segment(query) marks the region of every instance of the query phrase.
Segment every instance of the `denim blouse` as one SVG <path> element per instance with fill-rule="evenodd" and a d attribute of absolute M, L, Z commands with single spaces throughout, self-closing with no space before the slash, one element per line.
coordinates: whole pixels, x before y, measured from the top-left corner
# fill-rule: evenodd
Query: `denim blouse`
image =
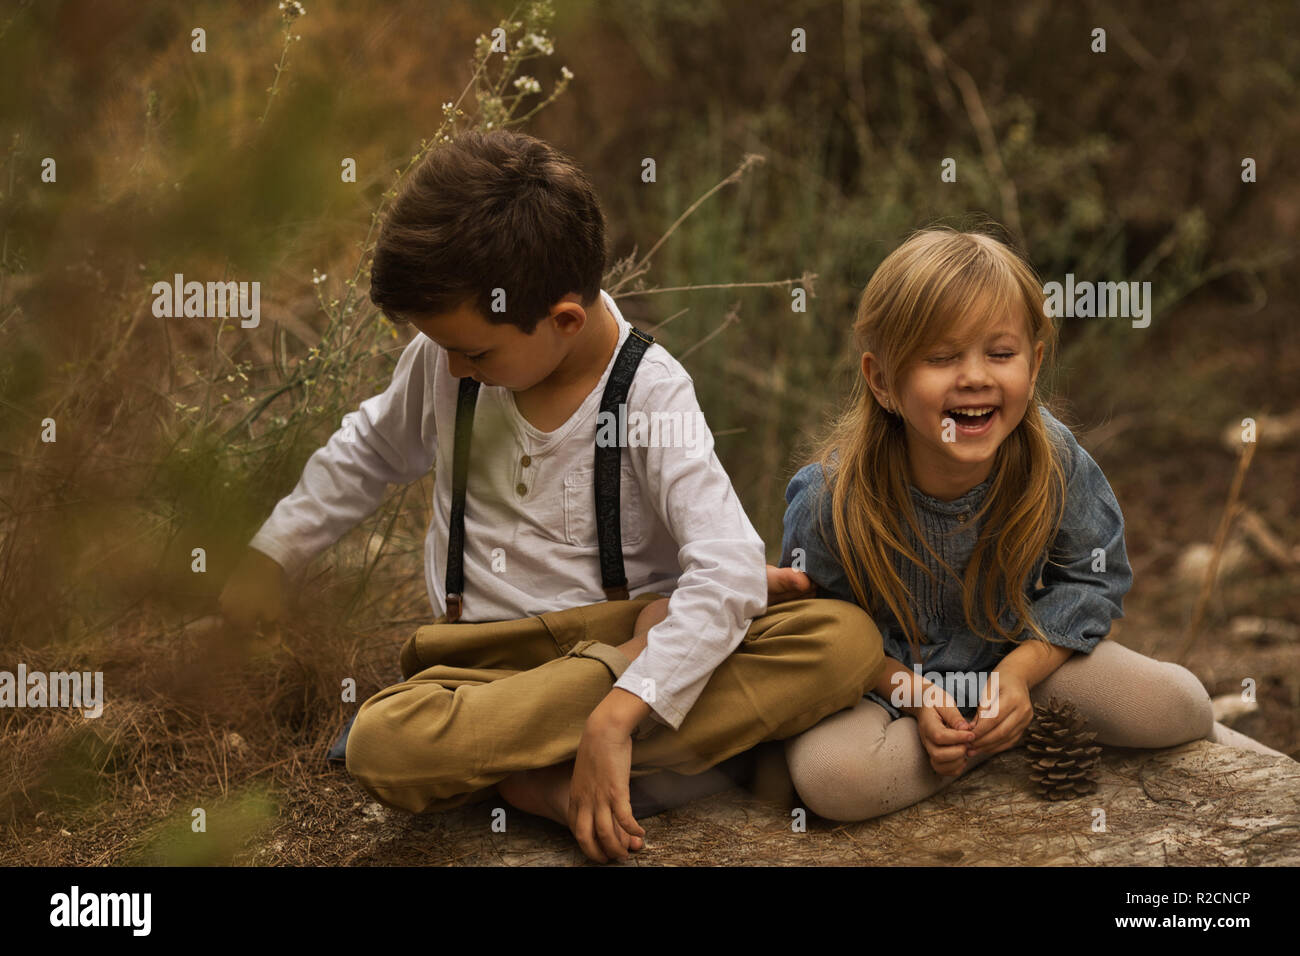
<path fill-rule="evenodd" d="M 1031 613 L 1051 643 L 1087 654 L 1109 633 L 1112 620 L 1123 616 L 1122 601 L 1133 580 L 1126 552 L 1122 512 L 1102 470 L 1063 424 L 1040 405 L 1039 410 L 1060 451 L 1067 481 L 1063 516 L 1057 533 L 1035 565 L 1024 586 Z M 964 619 L 962 579 L 984 518 L 972 520 L 994 480 L 992 475 L 957 499 L 943 502 L 909 485 L 917 520 L 929 544 L 950 564 L 957 576 L 950 576 L 916 540 L 913 532 L 903 523 L 912 547 L 934 574 L 934 579 L 895 552 L 894 565 L 906 587 L 920 632 L 923 660 L 915 662 L 901 626 L 883 601 L 873 616 L 883 638 L 885 654 L 912 668 L 919 662 L 924 673 L 989 672 L 1017 644 L 984 640 L 970 631 Z M 833 541 L 831 490 L 818 462 L 799 469 L 787 486 L 781 566 L 793 566 L 795 549 L 802 549 L 803 569 L 817 586 L 818 596 L 858 603 L 833 547 L 823 540 L 818 524 Z M 899 712 L 874 692 L 867 694 L 897 718 Z M 999 622 L 1011 628 L 1018 620 L 1009 607 Z"/>

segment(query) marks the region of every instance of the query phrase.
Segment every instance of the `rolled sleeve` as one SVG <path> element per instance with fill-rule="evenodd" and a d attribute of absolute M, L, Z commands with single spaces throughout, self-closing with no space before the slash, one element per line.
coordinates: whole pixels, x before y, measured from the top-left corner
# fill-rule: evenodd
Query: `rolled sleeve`
<path fill-rule="evenodd" d="M 658 721 L 677 730 L 719 664 L 739 646 L 753 618 L 765 613 L 767 597 L 765 550 L 713 449 L 713 439 L 700 411 L 690 377 L 682 374 L 654 381 L 642 391 L 635 380 L 629 402 L 632 411 L 681 414 L 683 423 L 689 415 L 699 428 L 690 447 L 631 446 L 628 450 L 636 474 L 659 516 L 679 546 L 678 559 L 681 573 L 670 596 L 666 618 L 647 632 L 647 646 L 614 685 L 646 700 Z"/>
<path fill-rule="evenodd" d="M 1132 585 L 1132 570 L 1126 552 L 1123 516 L 1115 495 L 1099 466 L 1063 424 L 1050 419 L 1063 447 L 1067 481 L 1062 521 L 1045 559 L 1040 565 L 1042 586 L 1032 591 L 1032 612 L 1051 643 L 1088 654 L 1109 634 L 1112 620 L 1123 617 L 1123 598 Z"/>

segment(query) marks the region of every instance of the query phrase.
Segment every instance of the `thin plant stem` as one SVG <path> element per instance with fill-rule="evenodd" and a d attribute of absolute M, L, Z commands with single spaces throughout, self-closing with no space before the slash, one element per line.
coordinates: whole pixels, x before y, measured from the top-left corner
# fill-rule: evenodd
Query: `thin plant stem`
<path fill-rule="evenodd" d="M 1198 595 L 1187 637 L 1176 659 L 1177 663 L 1183 663 L 1199 637 L 1208 605 L 1214 586 L 1230 527 L 1240 510 L 1238 503 L 1245 476 L 1253 459 L 1258 442 L 1249 442 L 1245 445 L 1230 487 L 1227 503 L 1221 517 L 1211 558 Z"/>

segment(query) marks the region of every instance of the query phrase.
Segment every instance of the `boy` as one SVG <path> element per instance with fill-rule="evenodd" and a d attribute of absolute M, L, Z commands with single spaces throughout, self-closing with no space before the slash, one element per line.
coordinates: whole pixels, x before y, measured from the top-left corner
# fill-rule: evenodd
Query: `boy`
<path fill-rule="evenodd" d="M 884 667 L 881 637 L 865 612 L 846 602 L 801 599 L 768 614 L 765 551 L 718 461 L 688 374 L 665 350 L 631 328 L 600 284 L 605 265 L 603 216 L 587 178 L 566 156 L 528 135 L 500 129 L 436 147 L 413 174 L 384 222 L 373 263 L 370 298 L 388 316 L 420 331 L 402 353 L 387 391 L 362 403 L 352 422 L 311 457 L 295 490 L 275 507 L 222 596 L 223 609 L 237 623 L 278 614 L 282 571 L 294 572 L 377 507 L 388 484 L 416 480 L 437 464 L 431 526 L 425 544 L 426 583 L 438 622 L 418 630 L 400 652 L 404 679 L 361 705 L 347 743 L 347 769 L 377 800 L 415 812 L 445 809 L 498 794 L 515 807 L 568 824 L 588 857 L 622 859 L 645 844 L 629 803 L 629 777 L 664 769 L 695 775 L 764 740 L 786 739 L 858 700 Z M 619 420 L 618 502 L 604 520 L 617 516 L 627 587 L 609 587 L 597 535 L 595 453 L 602 397 L 626 345 L 642 348 Z M 457 413 L 472 385 L 472 438 L 457 449 Z M 629 426 L 640 416 L 669 423 L 657 443 Z M 468 452 L 461 517 L 454 505 L 458 452 Z M 669 601 L 635 629 L 638 615 L 666 593 Z"/>

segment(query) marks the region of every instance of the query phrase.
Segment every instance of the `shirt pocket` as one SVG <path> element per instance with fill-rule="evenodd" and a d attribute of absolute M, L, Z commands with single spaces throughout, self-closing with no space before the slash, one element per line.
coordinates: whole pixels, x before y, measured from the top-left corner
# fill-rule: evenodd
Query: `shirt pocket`
<path fill-rule="evenodd" d="M 570 545 L 584 548 L 599 549 L 595 508 L 594 467 L 572 471 L 565 476 L 564 487 L 565 537 Z M 642 544 L 644 522 L 641 493 L 638 481 L 630 465 L 624 461 L 620 468 L 620 520 L 622 544 L 626 547 Z"/>

